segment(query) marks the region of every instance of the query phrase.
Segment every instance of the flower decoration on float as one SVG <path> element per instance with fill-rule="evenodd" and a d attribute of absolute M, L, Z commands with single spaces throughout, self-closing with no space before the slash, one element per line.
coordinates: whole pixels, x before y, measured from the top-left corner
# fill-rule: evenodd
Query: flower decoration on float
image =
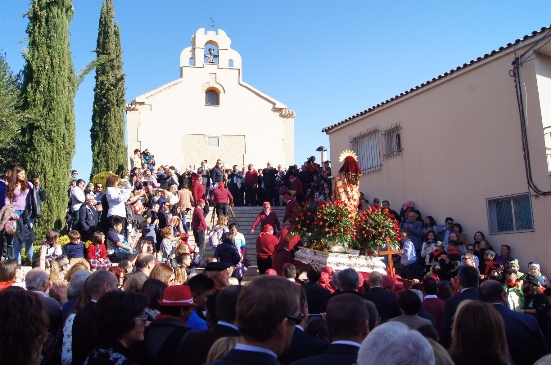
<path fill-rule="evenodd" d="M 395 250 L 399 249 L 399 243 L 401 232 L 398 223 L 388 209 L 383 209 L 375 207 L 370 207 L 358 214 L 354 223 L 354 234 L 352 240 L 354 248 L 362 251 L 369 256 L 377 256 L 379 250 L 386 250 L 387 240 L 390 244 L 389 249 Z"/>

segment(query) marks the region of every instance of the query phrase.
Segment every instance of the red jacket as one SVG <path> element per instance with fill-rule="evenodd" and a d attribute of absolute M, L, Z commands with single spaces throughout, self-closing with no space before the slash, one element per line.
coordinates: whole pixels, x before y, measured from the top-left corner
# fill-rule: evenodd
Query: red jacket
<path fill-rule="evenodd" d="M 194 202 L 197 203 L 198 199 L 201 198 L 205 199 L 205 188 L 202 183 L 198 182 L 196 182 L 193 184 L 192 191 Z"/>
<path fill-rule="evenodd" d="M 254 170 L 248 171 L 246 172 L 245 177 L 245 185 L 250 187 L 258 183 L 258 175 L 257 171 L 253 169 Z"/>
<path fill-rule="evenodd" d="M 284 223 L 289 219 L 290 219 L 293 214 L 293 210 L 296 208 L 300 207 L 299 203 L 296 202 L 296 200 L 292 199 L 286 203 L 286 207 L 285 214 L 283 219 L 283 223 Z"/>
<path fill-rule="evenodd" d="M 274 229 L 277 227 L 277 232 L 281 231 L 281 227 L 277 215 L 275 211 L 270 211 L 269 215 L 266 215 L 263 210 L 257 217 L 255 221 L 253 222 L 252 229 L 254 230 L 260 223 L 261 227 L 261 231 L 266 224 L 270 224 Z"/>
<path fill-rule="evenodd" d="M 106 259 L 108 258 L 105 245 L 106 244 L 102 243 L 100 245 L 100 257 L 97 257 L 96 252 L 96 245 L 92 244 L 89 245 L 87 249 L 87 255 L 88 259 L 96 259 L 96 260 L 100 258 Z"/>
<path fill-rule="evenodd" d="M 296 195 L 299 196 L 305 195 L 304 194 L 303 185 L 298 177 L 295 177 L 295 178 L 291 184 L 291 188 L 288 190 L 292 190 L 296 191 Z"/>
<path fill-rule="evenodd" d="M 203 210 L 200 206 L 196 206 L 193 212 L 191 227 L 194 230 L 205 230 L 207 229 L 207 225 L 205 219 Z"/>
<path fill-rule="evenodd" d="M 262 232 L 256 240 L 257 257 L 262 258 L 272 258 L 275 248 L 279 241 L 275 235 L 263 232 Z"/>
<path fill-rule="evenodd" d="M 233 203 L 233 197 L 229 190 L 226 188 L 216 188 L 213 192 L 211 196 L 211 201 L 213 201 L 216 203 L 225 204 L 223 203 L 228 203 L 228 199 L 231 206 Z"/>

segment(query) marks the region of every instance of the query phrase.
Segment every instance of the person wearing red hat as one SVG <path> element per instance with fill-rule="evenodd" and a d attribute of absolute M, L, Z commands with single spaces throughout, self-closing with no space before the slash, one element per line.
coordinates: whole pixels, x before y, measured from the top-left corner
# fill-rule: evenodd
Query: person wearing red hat
<path fill-rule="evenodd" d="M 229 205 L 233 205 L 233 196 L 229 190 L 224 186 L 224 182 L 220 181 L 217 186 L 217 187 L 213 192 L 211 196 L 211 202 L 215 204 L 215 206 L 217 217 L 220 217 L 221 215 L 228 216 L 229 214 Z"/>
<path fill-rule="evenodd" d="M 192 262 L 197 265 L 202 259 L 204 251 L 205 233 L 207 229 L 207 225 L 205 219 L 203 209 L 206 203 L 204 199 L 201 198 L 197 200 L 197 204 L 193 212 L 191 227 L 193 231 L 195 242 L 199 250 L 194 252 L 194 256 Z"/>
<path fill-rule="evenodd" d="M 295 209 L 300 207 L 299 203 L 288 194 L 284 194 L 284 201 L 286 205 L 285 216 L 284 214 L 283 220 L 284 225 L 286 221 L 291 218 Z"/>
<path fill-rule="evenodd" d="M 173 363 L 179 354 L 181 354 L 180 348 L 188 334 L 192 331 L 187 325 L 187 321 L 191 315 L 193 307 L 198 306 L 195 303 L 189 286 L 185 285 L 175 285 L 165 289 L 162 299 L 158 300 L 160 313 L 150 324 L 147 328 L 145 334 L 144 347 L 145 355 L 150 363 L 161 364 L 166 364 Z"/>
<path fill-rule="evenodd" d="M 271 206 L 269 202 L 263 202 L 263 211 L 259 213 L 256 219 L 253 223 L 252 228 L 250 234 L 253 235 L 256 227 L 260 224 L 261 226 L 261 230 L 263 230 L 266 224 L 270 224 L 273 228 L 277 227 L 277 231 L 275 233 L 281 231 L 281 226 L 277 216 L 276 212 L 271 210 Z"/>
<path fill-rule="evenodd" d="M 259 236 L 256 240 L 257 262 L 258 270 L 261 275 L 265 274 L 267 269 L 270 269 L 272 266 L 272 257 L 274 253 L 275 248 L 279 241 L 277 237 L 274 234 L 273 227 L 269 224 L 265 224 Z"/>

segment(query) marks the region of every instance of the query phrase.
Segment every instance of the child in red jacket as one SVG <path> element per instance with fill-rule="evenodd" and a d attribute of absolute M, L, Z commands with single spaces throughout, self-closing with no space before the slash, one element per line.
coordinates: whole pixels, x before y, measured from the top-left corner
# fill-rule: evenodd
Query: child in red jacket
<path fill-rule="evenodd" d="M 105 269 L 110 268 L 112 264 L 108 258 L 106 248 L 104 242 L 104 237 L 102 233 L 95 232 L 92 236 L 92 242 L 87 249 L 88 257 L 92 270 Z"/>

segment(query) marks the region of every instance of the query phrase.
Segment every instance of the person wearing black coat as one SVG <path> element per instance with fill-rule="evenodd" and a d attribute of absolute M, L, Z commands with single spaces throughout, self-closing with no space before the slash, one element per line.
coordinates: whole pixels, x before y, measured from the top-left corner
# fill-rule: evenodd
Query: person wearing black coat
<path fill-rule="evenodd" d="M 450 346 L 451 340 L 451 335 L 453 320 L 458 307 L 461 302 L 467 299 L 474 300 L 479 300 L 478 290 L 480 273 L 477 268 L 468 266 L 461 266 L 458 271 L 457 278 L 458 289 L 462 292 L 460 294 L 450 298 L 445 301 L 443 319 L 441 332 L 440 343 L 446 349 Z"/>
<path fill-rule="evenodd" d="M 214 257 L 218 259 L 218 261 L 228 266 L 235 266 L 241 261 L 241 257 L 239 253 L 237 248 L 234 243 L 233 236 L 230 232 L 227 232 L 222 235 L 222 243 L 217 246 L 214 255 Z"/>

